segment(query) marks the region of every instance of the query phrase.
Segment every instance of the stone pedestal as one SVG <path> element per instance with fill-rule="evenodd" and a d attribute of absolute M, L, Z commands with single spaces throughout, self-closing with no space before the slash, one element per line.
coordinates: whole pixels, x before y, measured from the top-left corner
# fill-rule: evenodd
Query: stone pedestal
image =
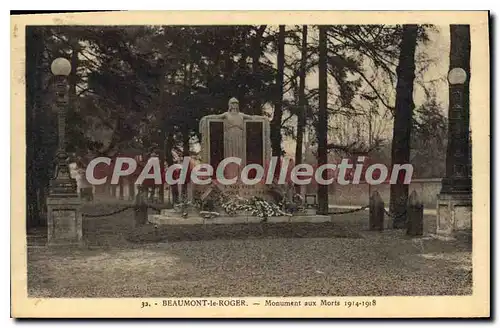
<path fill-rule="evenodd" d="M 466 231 L 470 231 L 472 228 L 472 198 L 471 194 L 463 193 L 465 194 L 448 194 L 442 193 L 438 195 L 437 208 L 437 225 L 436 234 L 440 236 L 453 238 L 456 233 Z"/>
<path fill-rule="evenodd" d="M 219 224 L 243 224 L 262 223 L 263 218 L 242 213 L 233 216 L 223 215 L 211 218 L 205 218 L 191 214 L 186 217 L 182 217 L 179 213 L 162 211 L 162 214 L 153 214 L 148 216 L 148 221 L 153 224 L 158 225 L 196 225 Z M 287 216 L 274 216 L 267 219 L 266 224 L 283 223 L 296 223 L 301 222 L 316 223 L 331 222 L 332 218 L 326 215 L 309 214 L 305 213 L 301 215 Z"/>
<path fill-rule="evenodd" d="M 66 198 L 60 197 L 56 198 L 50 197 L 47 199 L 48 233 L 48 245 L 82 245 L 82 224 L 81 201 L 78 197 L 70 197 Z"/>

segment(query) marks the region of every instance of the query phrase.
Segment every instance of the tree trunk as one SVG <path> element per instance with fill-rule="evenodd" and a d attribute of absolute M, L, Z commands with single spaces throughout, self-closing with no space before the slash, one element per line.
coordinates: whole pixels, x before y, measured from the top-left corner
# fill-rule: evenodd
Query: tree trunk
<path fill-rule="evenodd" d="M 248 92 L 248 88 L 243 85 L 238 85 L 236 89 L 236 98 L 237 98 L 239 102 L 240 108 L 243 112 L 247 112 L 245 110 L 247 106 L 247 99 L 246 95 Z M 238 62 L 238 67 L 236 75 L 240 79 L 246 79 L 247 74 L 247 68 L 246 70 L 248 56 L 247 56 L 246 52 L 242 52 L 241 57 Z"/>
<path fill-rule="evenodd" d="M 183 139 L 183 157 L 189 157 L 190 155 L 190 147 L 189 138 L 190 140 L 189 127 L 186 125 L 184 125 L 183 134 L 182 133 Z M 189 179 L 186 179 L 185 184 L 182 185 L 182 192 L 181 190 L 183 200 L 186 200 L 187 194 L 187 184 L 189 183 Z"/>
<path fill-rule="evenodd" d="M 36 124 L 37 92 L 40 92 L 40 75 L 36 68 L 40 66 L 41 54 L 43 47 L 43 43 L 41 33 L 37 33 L 34 27 L 28 27 L 26 31 L 26 41 L 31 41 L 26 43 L 26 64 L 27 68 L 26 77 L 26 140 L 27 144 L 26 151 L 26 188 L 27 194 L 26 205 L 27 217 L 26 226 L 28 230 L 39 225 L 38 208 L 39 204 L 36 195 L 38 187 L 36 172 L 36 132 L 34 131 Z"/>
<path fill-rule="evenodd" d="M 327 43 L 326 26 L 320 26 L 319 29 L 319 106 L 318 115 L 317 138 L 318 139 L 317 160 L 318 167 L 327 163 L 327 141 L 328 119 L 327 111 L 328 95 L 327 72 Z M 328 185 L 324 185 L 318 184 L 317 190 L 318 200 L 318 214 L 324 215 L 328 214 Z M 327 170 L 323 170 L 323 179 L 327 179 Z"/>
<path fill-rule="evenodd" d="M 260 68 L 259 63 L 261 55 L 261 46 L 262 36 L 267 26 L 268 25 L 261 25 L 256 32 L 256 36 L 255 36 L 253 45 L 252 54 L 252 73 L 255 80 L 260 80 Z M 251 115 L 262 115 L 262 107 L 261 96 L 260 92 L 257 92 L 254 97 L 253 102 L 252 111 Z"/>
<path fill-rule="evenodd" d="M 302 163 L 303 145 L 303 136 L 305 124 L 306 105 L 305 90 L 306 67 L 307 61 L 307 25 L 303 25 L 302 30 L 302 41 L 301 58 L 301 62 L 299 80 L 299 107 L 297 113 L 297 136 L 296 141 L 295 160 L 295 164 L 297 165 Z M 297 192 L 300 192 L 300 186 L 296 186 Z"/>
<path fill-rule="evenodd" d="M 188 107 L 191 103 L 190 98 L 191 97 L 192 77 L 193 63 L 190 63 L 187 68 L 187 74 L 185 80 L 185 103 Z M 183 157 L 190 157 L 190 142 L 189 144 L 190 136 L 190 128 L 188 124 L 183 124 L 182 130 L 183 146 Z M 184 201 L 186 201 L 187 191 L 187 183 L 189 183 L 189 179 L 186 179 L 185 184 L 182 185 L 181 193 Z"/>
<path fill-rule="evenodd" d="M 50 112 L 46 111 L 44 107 L 44 91 L 43 78 L 44 32 L 43 28 L 31 26 L 26 29 L 26 137 L 26 141 L 27 145 L 26 150 L 26 198 L 26 209 L 27 213 L 26 222 L 26 228 L 29 229 L 47 224 L 46 223 L 45 210 L 46 190 L 50 177 L 50 168 L 53 161 L 52 153 L 55 139 L 53 134 L 54 130 L 50 128 L 48 117 Z"/>
<path fill-rule="evenodd" d="M 175 163 L 174 162 L 172 154 L 174 139 L 173 141 L 173 134 L 171 130 L 166 128 L 168 132 L 167 131 L 165 146 L 165 159 L 168 166 L 172 165 Z M 178 202 L 179 196 L 177 185 L 169 186 L 170 190 L 171 188 L 172 196 L 172 203 L 175 203 L 174 204 Z"/>
<path fill-rule="evenodd" d="M 282 109 L 283 90 L 284 88 L 283 84 L 284 82 L 284 54 L 285 32 L 285 26 L 280 24 L 279 28 L 278 43 L 277 73 L 276 80 L 276 98 L 274 111 L 273 118 L 271 122 L 271 136 L 272 152 L 273 156 L 280 157 L 281 155 L 281 131 Z"/>
<path fill-rule="evenodd" d="M 413 98 L 413 87 L 415 75 L 415 54 L 418 26 L 416 25 L 403 25 L 403 34 L 400 49 L 399 63 L 397 69 L 398 80 L 396 90 L 396 104 L 395 108 L 392 147 L 392 168 L 396 164 L 406 164 L 410 162 L 410 143 L 412 120 L 412 115 L 414 107 Z M 399 178 L 396 184 L 391 184 L 390 193 L 390 211 L 395 217 L 393 221 L 393 228 L 398 229 L 405 228 L 406 222 L 406 214 L 405 214 L 408 196 L 409 185 L 403 184 L 403 180 Z"/>
<path fill-rule="evenodd" d="M 163 145 L 160 147 L 159 155 L 160 167 L 162 170 L 165 169 L 164 162 L 165 164 L 165 149 L 164 145 L 165 141 L 163 139 L 163 142 L 159 145 Z M 162 183 L 159 187 L 159 201 L 160 203 L 164 203 L 164 197 L 165 199 L 164 192 L 165 186 L 163 182 L 164 180 L 164 176 L 165 172 L 163 171 L 161 172 L 162 178 Z M 163 132 L 161 135 L 163 136 Z"/>
<path fill-rule="evenodd" d="M 158 144 L 159 146 L 159 156 L 160 166 L 162 169 L 164 168 L 166 153 L 165 154 L 166 142 L 166 129 L 168 125 L 167 118 L 168 113 L 165 113 L 166 108 L 163 108 L 165 83 L 167 78 L 165 68 L 165 62 L 162 68 L 162 74 L 159 85 L 159 111 L 161 116 L 160 139 Z M 162 183 L 159 187 L 159 202 L 164 204 L 164 194 L 165 186 L 163 183 L 163 179 L 165 172 L 162 172 Z"/>
<path fill-rule="evenodd" d="M 77 78 L 78 80 L 77 70 L 79 62 L 78 58 L 79 48 L 78 41 L 73 41 L 72 45 L 71 66 L 71 72 L 68 78 L 69 86 L 68 96 L 69 100 L 69 108 L 71 112 L 76 112 L 76 98 L 77 100 L 76 92 Z"/>

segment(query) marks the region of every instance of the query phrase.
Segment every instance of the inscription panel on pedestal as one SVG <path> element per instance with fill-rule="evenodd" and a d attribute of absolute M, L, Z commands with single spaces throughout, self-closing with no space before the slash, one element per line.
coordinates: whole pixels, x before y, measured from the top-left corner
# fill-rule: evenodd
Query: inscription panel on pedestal
<path fill-rule="evenodd" d="M 451 227 L 451 214 L 450 209 L 448 205 L 438 205 L 438 230 L 449 230 Z"/>
<path fill-rule="evenodd" d="M 247 164 L 255 164 L 264 165 L 264 152 L 263 129 L 263 122 L 257 121 L 258 122 L 253 122 L 249 121 L 251 122 L 246 122 L 246 154 Z"/>
<path fill-rule="evenodd" d="M 76 210 L 53 210 L 52 214 L 53 222 L 53 231 L 52 236 L 56 239 L 73 239 L 77 238 L 77 229 Z"/>
<path fill-rule="evenodd" d="M 472 213 L 472 208 L 468 206 L 462 206 L 458 205 L 454 207 L 455 229 L 463 230 L 466 229 L 472 229 L 471 225 L 472 219 L 471 221 Z"/>
<path fill-rule="evenodd" d="M 246 198 L 250 198 L 255 196 L 260 197 L 265 199 L 269 197 L 268 187 L 264 184 L 247 185 L 239 183 L 231 185 L 220 186 L 222 191 L 227 195 L 238 196 Z"/>
<path fill-rule="evenodd" d="M 208 150 L 209 163 L 214 169 L 214 175 L 219 163 L 223 160 L 225 155 L 224 152 L 224 125 L 222 121 L 210 121 L 209 124 L 209 152 Z"/>

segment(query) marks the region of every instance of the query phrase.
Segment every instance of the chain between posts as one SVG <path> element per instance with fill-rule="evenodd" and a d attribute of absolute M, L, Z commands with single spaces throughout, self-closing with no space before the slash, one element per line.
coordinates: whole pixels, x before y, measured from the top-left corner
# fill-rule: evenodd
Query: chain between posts
<path fill-rule="evenodd" d="M 335 215 L 346 214 L 353 213 L 364 210 L 370 207 L 368 205 L 358 208 L 345 211 L 337 212 L 330 212 L 327 214 L 331 215 Z"/>
<path fill-rule="evenodd" d="M 98 217 L 105 217 L 121 213 L 129 209 L 135 209 L 142 205 L 136 204 L 134 205 L 125 207 L 108 213 L 100 214 L 95 214 L 83 213 L 82 216 L 87 217 L 93 218 Z M 345 211 L 337 212 L 330 212 L 327 214 L 332 215 L 337 215 L 353 213 L 364 210 L 370 207 L 369 206 L 369 205 L 362 207 Z M 161 212 L 162 208 L 159 208 L 149 204 L 146 204 L 147 207 L 154 210 L 158 212 Z M 391 215 L 384 209 L 385 213 L 389 216 L 395 218 L 395 217 Z M 405 214 L 407 213 L 403 213 L 403 215 Z"/>
<path fill-rule="evenodd" d="M 126 206 L 120 209 L 110 212 L 101 214 L 97 214 L 83 213 L 82 214 L 83 217 L 92 218 L 102 217 L 106 217 L 121 213 L 127 210 L 132 209 L 136 210 L 135 209 L 139 208 L 144 205 L 138 204 L 136 204 L 132 205 Z M 146 207 L 154 210 L 158 212 L 161 212 L 162 208 L 158 208 L 149 204 L 145 204 Z"/>
<path fill-rule="evenodd" d="M 82 216 L 92 218 L 101 217 L 105 217 L 110 216 L 121 213 L 129 209 L 135 209 L 143 205 L 140 204 L 135 204 L 130 206 L 126 206 L 123 208 L 107 213 L 101 214 L 97 214 L 83 213 Z M 338 215 L 354 213 L 369 208 L 369 205 L 358 208 L 339 212 L 329 212 L 328 215 Z M 402 218 L 408 212 L 406 211 L 398 215 L 394 215 L 390 213 L 384 208 L 384 213 L 388 216 L 394 219 Z M 150 204 L 143 204 L 148 208 L 152 209 L 158 212 L 161 212 L 162 208 L 156 207 Z"/>
<path fill-rule="evenodd" d="M 393 219 L 398 219 L 406 215 L 407 214 L 407 210 L 406 210 L 400 214 L 396 214 L 396 215 L 389 213 L 384 207 L 384 211 L 386 215 Z"/>
<path fill-rule="evenodd" d="M 93 218 L 100 217 L 105 217 L 117 214 L 136 207 L 136 205 L 132 205 L 134 206 L 127 206 L 123 208 L 107 213 L 101 214 L 95 214 L 83 213 L 82 216 L 85 217 Z"/>
<path fill-rule="evenodd" d="M 337 215 L 353 213 L 364 210 L 370 207 L 368 205 L 358 208 L 345 211 L 337 212 L 330 212 L 327 214 L 332 215 Z M 388 216 L 393 219 L 397 219 L 402 217 L 406 215 L 407 213 L 406 209 L 403 213 L 394 215 L 394 214 L 389 213 L 384 207 L 384 213 Z"/>

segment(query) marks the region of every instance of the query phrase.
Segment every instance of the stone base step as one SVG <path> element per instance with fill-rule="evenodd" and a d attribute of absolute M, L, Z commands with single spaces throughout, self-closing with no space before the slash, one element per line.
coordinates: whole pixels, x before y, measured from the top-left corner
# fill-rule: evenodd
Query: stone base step
<path fill-rule="evenodd" d="M 173 217 L 177 218 L 182 216 L 181 213 L 172 209 L 162 209 L 160 213 L 161 216 L 168 217 Z M 312 209 L 310 208 L 296 213 L 295 216 L 312 216 L 316 215 L 316 209 Z M 195 211 L 187 211 L 187 217 L 189 218 L 194 217 L 198 217 L 201 215 Z M 246 217 L 251 216 L 250 212 L 237 212 L 239 213 L 233 216 L 239 217 L 242 216 Z M 219 215 L 216 217 L 231 217 L 231 215 L 229 215 L 223 212 L 219 212 Z M 206 211 L 204 212 L 208 212 L 210 211 Z"/>
<path fill-rule="evenodd" d="M 148 220 L 150 223 L 158 225 L 181 225 L 224 224 L 238 224 L 259 223 L 263 220 L 261 217 L 251 216 L 222 216 L 209 219 L 198 217 L 190 217 L 182 218 L 181 216 L 177 217 L 174 217 L 170 215 L 167 216 L 161 215 L 149 215 Z M 307 222 L 314 223 L 331 222 L 331 217 L 324 215 L 298 215 L 294 216 L 285 216 L 269 217 L 265 223 L 284 223 Z"/>

